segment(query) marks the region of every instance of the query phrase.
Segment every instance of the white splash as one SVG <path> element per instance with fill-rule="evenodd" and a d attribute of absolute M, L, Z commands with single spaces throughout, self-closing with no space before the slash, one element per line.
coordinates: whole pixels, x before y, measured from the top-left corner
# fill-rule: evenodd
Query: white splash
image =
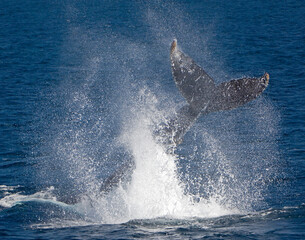
<path fill-rule="evenodd" d="M 220 204 L 216 198 L 202 199 L 194 201 L 194 197 L 190 194 L 185 193 L 185 185 L 179 178 L 177 167 L 178 156 L 168 153 L 163 145 L 157 142 L 153 134 L 151 127 L 152 123 L 158 119 L 162 119 L 162 113 L 157 111 L 155 97 L 143 90 L 140 94 L 140 99 L 144 100 L 146 106 L 139 106 L 145 109 L 140 111 L 132 111 L 137 114 L 131 118 L 132 120 L 125 129 L 120 140 L 132 154 L 135 162 L 135 169 L 132 174 L 130 182 L 121 185 L 108 194 L 97 197 L 84 198 L 83 201 L 76 205 L 77 210 L 94 221 L 110 224 L 111 223 L 120 223 L 135 219 L 152 219 L 161 217 L 172 218 L 214 217 L 224 215 L 238 213 L 237 209 L 232 209 Z"/>
<path fill-rule="evenodd" d="M 226 209 L 210 199 L 207 201 L 203 200 L 199 202 L 194 202 L 191 195 L 185 194 L 184 190 L 185 186 L 178 178 L 177 165 L 178 157 L 172 154 L 167 153 L 163 146 L 156 143 L 154 138 L 142 119 L 139 119 L 130 133 L 127 134 L 126 141 L 129 145 L 134 156 L 136 164 L 136 168 L 133 174 L 131 182 L 127 190 L 127 195 L 126 199 L 129 206 L 130 219 L 136 219 L 143 218 L 148 219 L 160 217 L 182 218 L 199 217 L 213 217 L 234 212 Z"/>

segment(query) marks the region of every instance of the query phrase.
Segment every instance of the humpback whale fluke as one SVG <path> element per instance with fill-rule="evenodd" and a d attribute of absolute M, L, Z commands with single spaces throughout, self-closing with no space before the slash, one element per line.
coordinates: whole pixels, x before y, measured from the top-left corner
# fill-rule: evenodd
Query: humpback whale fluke
<path fill-rule="evenodd" d="M 187 102 L 167 124 L 160 124 L 155 134 L 161 137 L 161 142 L 176 146 L 181 143 L 184 135 L 191 126 L 201 114 L 207 114 L 213 112 L 233 109 L 243 105 L 248 102 L 258 97 L 266 88 L 269 82 L 269 74 L 267 73 L 258 78 L 243 78 L 221 83 L 216 85 L 213 79 L 191 58 L 178 49 L 177 40 L 174 40 L 171 45 L 170 54 L 172 73 L 175 83 L 180 92 Z M 134 167 L 134 163 L 125 164 L 106 180 L 101 186 L 101 190 L 107 191 L 120 182 L 128 170 Z"/>
<path fill-rule="evenodd" d="M 201 114 L 207 114 L 212 112 L 233 109 L 243 105 L 259 96 L 266 88 L 269 82 L 269 74 L 265 73 L 262 77 L 256 78 L 245 78 L 233 80 L 216 85 L 213 79 L 191 58 L 178 49 L 177 40 L 174 40 L 171 45 L 170 57 L 171 61 L 172 73 L 176 85 L 182 95 L 186 100 L 188 104 L 180 109 L 175 116 L 170 122 L 166 130 L 171 136 L 173 142 L 177 145 L 181 142 L 184 135 L 190 127 Z"/>

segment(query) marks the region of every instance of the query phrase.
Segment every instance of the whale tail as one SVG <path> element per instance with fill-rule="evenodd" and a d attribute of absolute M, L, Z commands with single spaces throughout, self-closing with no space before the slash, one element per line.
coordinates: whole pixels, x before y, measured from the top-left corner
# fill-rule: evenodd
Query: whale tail
<path fill-rule="evenodd" d="M 267 73 L 258 78 L 245 78 L 233 80 L 216 85 L 213 79 L 191 58 L 178 49 L 176 40 L 174 40 L 171 46 L 170 58 L 171 60 L 172 74 L 176 85 L 182 95 L 186 100 L 188 104 L 180 109 L 174 118 L 168 123 L 167 131 L 171 136 L 172 140 L 176 145 L 180 143 L 185 133 L 201 114 L 207 114 L 213 112 L 233 109 L 243 105 L 248 102 L 258 97 L 266 88 L 269 82 L 269 74 Z"/>
<path fill-rule="evenodd" d="M 177 87 L 188 104 L 182 107 L 170 121 L 166 124 L 160 124 L 154 134 L 161 137 L 160 141 L 172 145 L 177 145 L 181 143 L 184 135 L 201 114 L 207 114 L 213 112 L 233 109 L 243 105 L 259 96 L 267 87 L 269 80 L 269 74 L 265 73 L 262 77 L 256 78 L 245 78 L 233 80 L 216 85 L 213 79 L 199 66 L 192 59 L 177 48 L 177 41 L 174 40 L 171 47 L 170 57 L 173 77 Z M 133 162 L 125 164 L 111 175 L 107 180 L 102 183 L 101 188 L 101 192 L 107 192 L 120 182 L 122 178 L 126 177 L 126 174 L 135 167 Z"/>

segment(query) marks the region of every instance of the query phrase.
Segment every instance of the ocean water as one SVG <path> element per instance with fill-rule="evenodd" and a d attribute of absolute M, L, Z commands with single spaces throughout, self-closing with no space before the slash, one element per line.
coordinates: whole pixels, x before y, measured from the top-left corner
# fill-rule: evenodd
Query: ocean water
<path fill-rule="evenodd" d="M 302 0 L 268 1 L 185 1 L 93 1 L 11 1 L 0 1 L 0 239 L 7 239 L 227 239 L 305 239 L 305 234 L 305 4 Z M 172 80 L 169 57 L 170 45 L 176 37 L 179 47 L 209 73 L 217 83 L 236 78 L 260 76 L 267 72 L 271 75 L 269 86 L 259 98 L 235 110 L 202 116 L 186 135 L 182 144 L 171 153 L 153 138 L 153 128 L 167 119 L 185 103 Z M 135 165 L 119 185 L 106 192 L 100 190 L 102 183 L 118 169 L 133 161 Z"/>

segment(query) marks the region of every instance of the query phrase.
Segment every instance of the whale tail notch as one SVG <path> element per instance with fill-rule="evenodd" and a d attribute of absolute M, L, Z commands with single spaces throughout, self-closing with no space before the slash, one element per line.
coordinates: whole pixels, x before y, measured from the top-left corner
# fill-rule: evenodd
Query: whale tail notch
<path fill-rule="evenodd" d="M 221 83 L 217 86 L 213 79 L 191 58 L 178 49 L 177 44 L 177 40 L 173 40 L 171 47 L 170 56 L 171 61 L 172 73 L 176 85 L 182 95 L 186 100 L 188 104 L 179 110 L 174 118 L 170 122 L 168 131 L 172 134 L 173 140 L 176 145 L 180 143 L 185 133 L 201 114 L 206 114 L 217 111 L 230 110 L 238 107 L 258 97 L 266 88 L 269 82 L 269 74 L 267 73 L 258 78 L 243 78 Z"/>

